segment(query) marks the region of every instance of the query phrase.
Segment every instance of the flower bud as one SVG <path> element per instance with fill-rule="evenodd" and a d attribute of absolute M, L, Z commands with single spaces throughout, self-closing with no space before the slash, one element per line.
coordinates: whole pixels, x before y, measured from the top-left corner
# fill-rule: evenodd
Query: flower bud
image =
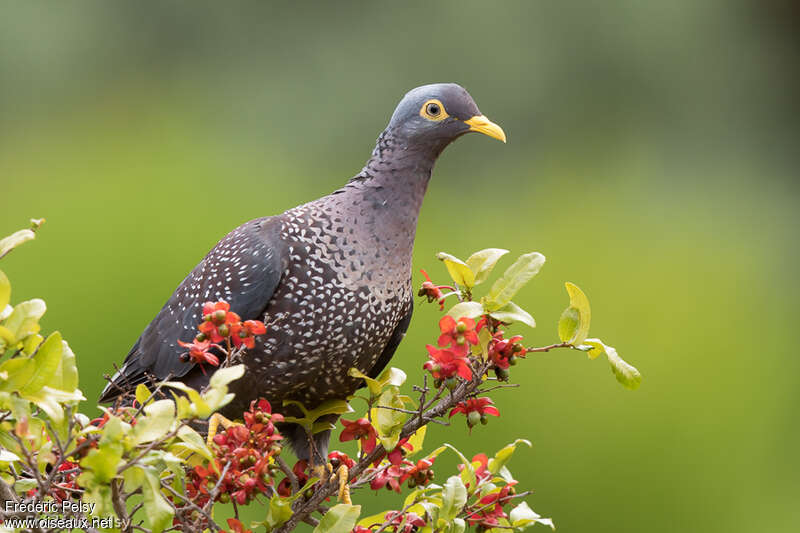
<path fill-rule="evenodd" d="M 465 333 L 467 329 L 466 325 L 462 322 L 459 322 L 457 326 L 456 327 L 456 331 L 460 334 L 461 334 Z"/>
<path fill-rule="evenodd" d="M 450 377 L 445 380 L 445 386 L 451 391 L 452 391 L 456 388 L 457 384 L 457 380 L 452 377 Z"/>
<path fill-rule="evenodd" d="M 462 335 L 458 335 L 456 338 L 456 343 L 459 345 L 464 345 L 465 341 L 465 337 Z"/>
<path fill-rule="evenodd" d="M 468 414 L 467 419 L 467 423 L 470 428 L 478 424 L 481 420 L 481 414 L 476 411 L 472 411 Z"/>
<path fill-rule="evenodd" d="M 509 364 L 512 366 L 516 365 L 517 363 L 517 357 L 513 355 L 511 355 L 508 359 Z"/>
<path fill-rule="evenodd" d="M 487 425 L 488 423 L 488 419 L 486 415 L 485 414 L 481 414 L 480 419 L 480 423 L 483 425 Z"/>
<path fill-rule="evenodd" d="M 229 329 L 227 325 L 223 324 L 218 327 L 218 331 L 221 337 L 226 337 L 230 334 Z"/>
<path fill-rule="evenodd" d="M 495 368 L 495 374 L 498 380 L 502 381 L 506 381 L 510 378 L 510 373 L 508 369 L 499 368 Z"/>
<path fill-rule="evenodd" d="M 226 316 L 226 312 L 224 310 L 220 309 L 216 310 L 213 314 L 213 319 L 216 324 L 223 324 L 225 321 Z"/>

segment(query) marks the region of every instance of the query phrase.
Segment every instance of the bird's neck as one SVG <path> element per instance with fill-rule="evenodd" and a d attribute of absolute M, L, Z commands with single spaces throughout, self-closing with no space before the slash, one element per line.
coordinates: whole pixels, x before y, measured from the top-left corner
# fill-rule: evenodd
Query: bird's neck
<path fill-rule="evenodd" d="M 353 177 L 344 188 L 337 192 L 358 198 L 358 204 L 364 216 L 363 221 L 370 231 L 392 234 L 404 241 L 410 251 L 415 235 L 418 216 L 435 161 L 441 150 L 433 150 L 428 147 L 414 147 L 388 129 L 380 135 L 371 156 L 360 173 Z"/>

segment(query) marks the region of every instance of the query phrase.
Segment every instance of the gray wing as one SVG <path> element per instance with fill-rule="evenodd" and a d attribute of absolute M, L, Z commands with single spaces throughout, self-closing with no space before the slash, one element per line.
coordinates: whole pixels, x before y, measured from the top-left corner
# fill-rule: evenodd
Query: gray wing
<path fill-rule="evenodd" d="M 123 365 L 101 394 L 100 402 L 107 402 L 140 383 L 146 382 L 151 374 L 155 379 L 178 378 L 188 373 L 195 365 L 180 361 L 180 354 L 186 351 L 177 344 L 178 339 L 188 343 L 196 335 L 204 302 L 225 299 L 243 320 L 262 319 L 284 269 L 284 247 L 280 237 L 280 218 L 268 217 L 250 221 L 238 227 L 219 242 L 182 282 L 154 319 L 145 329 L 127 356 Z"/>

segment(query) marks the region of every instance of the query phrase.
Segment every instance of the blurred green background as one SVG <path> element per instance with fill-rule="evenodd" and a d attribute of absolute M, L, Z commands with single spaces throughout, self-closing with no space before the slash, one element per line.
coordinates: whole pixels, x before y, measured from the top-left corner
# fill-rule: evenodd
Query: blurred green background
<path fill-rule="evenodd" d="M 442 249 L 462 257 L 488 246 L 545 253 L 549 262 L 518 300 L 535 315 L 539 328 L 521 332 L 538 345 L 554 341 L 558 316 L 567 303 L 564 280 L 580 284 L 593 303 L 592 333 L 613 345 L 645 375 L 640 391 L 628 392 L 616 383 L 606 363 L 570 351 L 535 355 L 512 370 L 522 389 L 493 395 L 503 416 L 469 435 L 465 425 L 430 430 L 429 439 L 453 441 L 467 454 L 495 450 L 518 436 L 532 439 L 534 447 L 519 451 L 512 466 L 523 486 L 535 489 L 530 506 L 555 520 L 560 532 L 797 531 L 800 524 L 800 427 L 797 423 L 800 365 L 793 340 L 797 333 L 798 189 L 798 9 L 789 1 L 462 2 L 273 4 L 174 2 L 2 3 L 0 16 L 0 235 L 24 227 L 31 216 L 48 218 L 37 239 L 2 261 L 14 287 L 13 301 L 42 296 L 49 306 L 44 329 L 60 329 L 78 354 L 83 390 L 92 405 L 104 381 L 182 278 L 223 234 L 250 218 L 272 214 L 326 194 L 359 170 L 403 92 L 423 83 L 456 80 L 469 90 L 485 114 L 505 127 L 507 146 L 477 135 L 459 141 L 440 158 L 421 215 L 414 262 L 442 280 L 446 273 L 433 255 Z M 408 336 L 393 362 L 419 379 L 425 343 L 436 339 L 438 310 L 420 304 Z M 357 495 L 369 513 L 401 505 L 390 493 Z M 444 478 L 454 461 L 443 458 L 437 472 Z"/>

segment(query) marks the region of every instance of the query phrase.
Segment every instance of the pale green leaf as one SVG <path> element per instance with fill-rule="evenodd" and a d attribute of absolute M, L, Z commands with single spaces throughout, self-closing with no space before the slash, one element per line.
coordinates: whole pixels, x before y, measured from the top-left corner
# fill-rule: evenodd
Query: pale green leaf
<path fill-rule="evenodd" d="M 519 444 L 524 444 L 530 447 L 532 446 L 529 440 L 523 439 L 518 439 L 506 446 L 497 452 L 494 457 L 489 459 L 488 464 L 488 470 L 493 474 L 497 474 L 508 462 Z"/>
<path fill-rule="evenodd" d="M 587 338 L 591 320 L 591 311 L 588 299 L 581 289 L 570 282 L 566 282 L 565 285 L 570 298 L 570 305 L 561 315 L 558 326 L 558 331 L 560 340 L 575 345 L 581 344 Z"/>
<path fill-rule="evenodd" d="M 587 354 L 592 359 L 593 359 L 605 353 L 611 366 L 612 371 L 616 377 L 617 381 L 627 388 L 633 390 L 637 389 L 640 386 L 642 377 L 640 372 L 632 365 L 623 360 L 618 354 L 616 349 L 603 343 L 600 339 L 592 338 L 594 339 L 586 339 L 585 343 L 593 347 Z"/>
<path fill-rule="evenodd" d="M 38 323 L 41 318 L 46 311 L 46 305 L 44 301 L 40 299 L 34 299 L 17 304 L 11 314 L 6 320 L 4 327 L 9 331 L 15 342 L 19 342 L 29 335 L 38 333 L 40 327 Z"/>
<path fill-rule="evenodd" d="M 21 395 L 32 395 L 38 392 L 47 384 L 61 384 L 60 376 L 55 375 L 61 364 L 63 352 L 63 342 L 60 333 L 56 332 L 49 336 L 39 348 L 33 358 L 35 365 L 34 371 L 29 381 L 24 385 L 20 391 Z"/>
<path fill-rule="evenodd" d="M 150 530 L 154 533 L 159 533 L 172 524 L 173 510 L 162 494 L 159 478 L 155 471 L 149 468 L 136 465 L 126 470 L 125 474 L 126 490 L 132 491 L 141 488 L 144 508 L 146 512 L 144 516 Z"/>
<path fill-rule="evenodd" d="M 509 324 L 516 322 L 520 322 L 531 327 L 536 327 L 535 321 L 529 313 L 514 303 L 510 301 L 506 306 L 490 313 L 490 316 L 502 322 Z"/>
<path fill-rule="evenodd" d="M 368 528 L 380 525 L 384 522 L 386 514 L 390 511 L 382 511 L 382 512 L 362 518 L 357 522 L 357 525 Z"/>
<path fill-rule="evenodd" d="M 162 399 L 146 405 L 143 410 L 145 415 L 139 418 L 136 425 L 133 429 L 133 437 L 136 445 L 157 440 L 163 437 L 169 431 L 175 420 L 175 404 L 172 400 L 166 399 Z"/>
<path fill-rule="evenodd" d="M 410 457 L 422 450 L 425 437 L 427 429 L 427 426 L 423 426 L 409 436 L 408 443 L 414 448 L 406 454 L 406 457 Z"/>
<path fill-rule="evenodd" d="M 380 395 L 383 388 L 388 385 L 400 386 L 404 383 L 407 377 L 404 371 L 394 367 L 386 368 L 377 378 L 371 378 L 366 375 L 355 368 L 351 368 L 348 373 L 352 377 L 363 379 L 367 385 L 370 392 L 373 397 Z"/>
<path fill-rule="evenodd" d="M 532 510 L 526 502 L 522 502 L 509 512 L 509 522 L 513 528 L 522 530 L 537 523 L 549 526 L 554 530 L 556 530 L 551 518 L 543 518 Z"/>
<path fill-rule="evenodd" d="M 451 476 L 446 482 L 443 489 L 442 498 L 442 504 L 439 517 L 449 523 L 456 517 L 463 508 L 466 503 L 468 495 L 466 487 L 459 476 Z"/>
<path fill-rule="evenodd" d="M 244 365 L 240 364 L 233 366 L 219 369 L 214 372 L 210 379 L 209 384 L 210 388 L 220 388 L 226 386 L 233 381 L 239 379 L 244 375 L 245 369 Z"/>
<path fill-rule="evenodd" d="M 24 357 L 16 357 L 18 358 L 9 359 L 0 364 L 0 391 L 13 392 L 17 392 L 28 383 L 35 371 L 36 367 L 36 363 L 32 358 Z"/>
<path fill-rule="evenodd" d="M 398 387 L 394 386 L 390 386 L 383 391 L 377 402 L 377 407 L 373 408 L 372 412 L 372 416 L 378 436 L 385 450 L 390 451 L 395 448 L 399 440 L 399 436 L 407 416 L 405 413 L 395 410 L 404 408 L 404 404 L 401 400 Z M 392 409 L 380 408 L 380 406 L 394 407 Z"/>
<path fill-rule="evenodd" d="M 485 307 L 489 310 L 496 310 L 502 308 L 507 305 L 518 291 L 537 274 L 545 262 L 545 257 L 536 251 L 520 256 L 504 273 L 492 286 L 486 298 Z"/>
<path fill-rule="evenodd" d="M 357 521 L 361 511 L 361 505 L 337 504 L 328 510 L 315 528 L 313 533 L 350 533 Z"/>
<path fill-rule="evenodd" d="M 465 301 L 456 304 L 446 313 L 451 316 L 456 320 L 463 317 L 474 319 L 485 313 L 484 308 L 481 303 L 473 301 Z"/>
<path fill-rule="evenodd" d="M 145 384 L 141 383 L 135 388 L 135 398 L 139 405 L 144 405 L 146 401 L 150 398 L 151 392 Z"/>
<path fill-rule="evenodd" d="M 4 256 L 13 249 L 22 244 L 35 238 L 35 233 L 29 229 L 24 229 L 16 232 L 11 235 L 0 240 L 0 257 Z"/>
<path fill-rule="evenodd" d="M 71 349 L 67 341 L 62 341 L 63 350 L 62 351 L 62 357 L 60 367 L 57 373 L 60 374 L 61 381 L 60 386 L 56 387 L 66 391 L 73 391 L 79 386 L 79 380 L 75 354 Z"/>
<path fill-rule="evenodd" d="M 450 533 L 464 533 L 466 526 L 466 521 L 462 518 L 454 518 L 450 529 Z"/>
<path fill-rule="evenodd" d="M 475 467 L 472 462 L 468 459 L 455 447 L 447 443 L 446 442 L 443 446 L 455 452 L 461 460 L 464 467 L 461 472 L 461 476 L 465 485 L 469 485 L 471 493 L 475 491 L 477 486 L 477 482 L 475 470 Z"/>
<path fill-rule="evenodd" d="M 475 275 L 475 286 L 486 280 L 500 258 L 508 252 L 508 250 L 493 248 L 489 248 L 473 253 L 466 261 L 467 265 Z"/>
<path fill-rule="evenodd" d="M 11 289 L 10 281 L 2 270 L 0 270 L 0 311 L 3 311 L 9 303 L 10 299 Z"/>
<path fill-rule="evenodd" d="M 450 254 L 443 252 L 437 253 L 437 258 L 444 262 L 449 274 L 454 282 L 458 285 L 471 289 L 475 284 L 475 275 L 468 265 L 458 258 Z"/>

